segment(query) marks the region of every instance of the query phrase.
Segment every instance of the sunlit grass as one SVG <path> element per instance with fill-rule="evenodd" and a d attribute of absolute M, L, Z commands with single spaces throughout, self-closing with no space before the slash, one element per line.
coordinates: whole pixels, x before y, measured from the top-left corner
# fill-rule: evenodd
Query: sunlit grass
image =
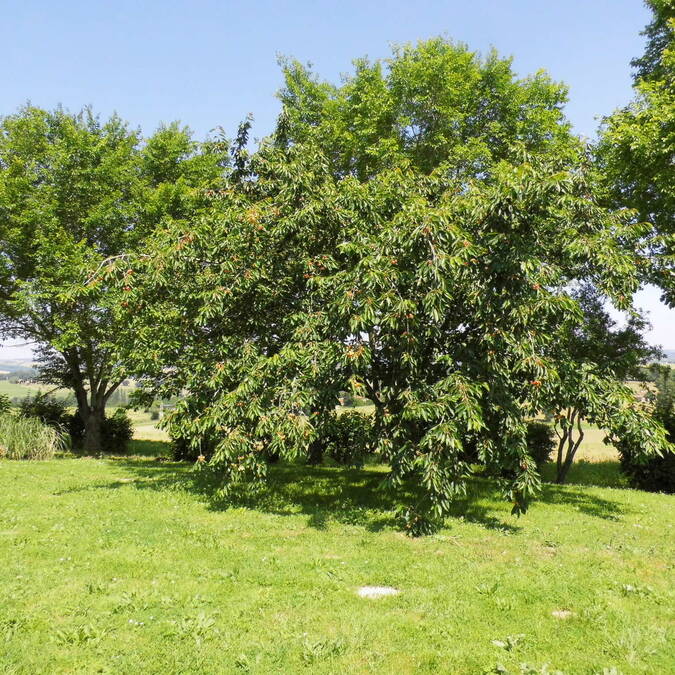
<path fill-rule="evenodd" d="M 672 497 L 622 489 L 546 485 L 542 497 L 524 518 L 513 518 L 489 481 L 472 482 L 472 493 L 438 535 L 414 540 L 401 535 L 392 521 L 392 498 L 378 489 L 384 469 L 374 466 L 361 471 L 324 467 L 274 466 L 269 490 L 257 499 L 228 508 L 196 481 L 191 466 L 153 459 L 166 454 L 161 445 L 139 440 L 132 448 L 149 459 L 66 459 L 35 463 L 0 461 L 0 663 L 7 672 L 214 673 L 483 673 L 502 664 L 509 672 L 520 673 L 522 663 L 540 673 L 544 665 L 570 673 L 668 673 L 675 669 L 670 633 L 673 617 L 672 531 L 675 501 Z M 368 585 L 394 586 L 400 595 L 373 600 L 357 597 L 357 588 Z M 580 464 L 577 479 L 595 482 L 602 464 Z"/>

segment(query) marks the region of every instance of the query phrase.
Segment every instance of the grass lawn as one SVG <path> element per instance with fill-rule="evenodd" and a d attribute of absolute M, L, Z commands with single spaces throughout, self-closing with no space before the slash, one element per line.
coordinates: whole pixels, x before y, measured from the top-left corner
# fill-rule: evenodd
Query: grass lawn
<path fill-rule="evenodd" d="M 0 462 L 0 667 L 10 673 L 298 673 L 473 673 L 494 672 L 674 673 L 675 655 L 668 636 L 673 624 L 673 497 L 605 487 L 549 486 L 525 518 L 513 519 L 488 482 L 473 483 L 474 494 L 440 534 L 412 541 L 393 527 L 388 497 L 375 491 L 383 470 L 375 466 L 358 472 L 334 468 L 274 467 L 270 491 L 257 502 L 226 509 L 196 485 L 189 466 L 137 457 L 122 459 L 58 459 L 47 462 Z M 401 590 L 399 595 L 377 599 L 359 598 L 355 591 L 363 585 L 387 585 Z M 152 455 L 162 448 L 155 440 L 135 441 L 133 452 Z M 577 479 L 595 465 L 580 464 Z"/>
<path fill-rule="evenodd" d="M 22 399 L 28 396 L 32 397 L 37 393 L 48 393 L 58 399 L 68 399 L 74 403 L 74 395 L 72 391 L 67 389 L 60 389 L 50 385 L 39 383 L 13 383 L 7 380 L 0 380 L 0 393 L 5 395 L 12 399 Z M 135 388 L 131 386 L 121 386 L 117 389 L 128 398 L 129 394 L 134 391 Z"/>
<path fill-rule="evenodd" d="M 127 415 L 131 418 L 134 429 L 134 438 L 152 441 L 167 441 L 169 437 L 167 433 L 157 427 L 159 420 L 152 420 L 150 414 L 140 410 L 127 410 Z M 112 415 L 112 412 L 107 413 Z"/>
<path fill-rule="evenodd" d="M 12 399 L 22 399 L 28 396 L 32 396 L 39 391 L 45 392 L 48 391 L 52 391 L 54 388 L 47 385 L 30 385 L 13 383 L 7 380 L 0 380 L 0 395 L 5 395 Z M 61 389 L 58 393 L 63 392 L 63 397 L 68 394 Z"/>

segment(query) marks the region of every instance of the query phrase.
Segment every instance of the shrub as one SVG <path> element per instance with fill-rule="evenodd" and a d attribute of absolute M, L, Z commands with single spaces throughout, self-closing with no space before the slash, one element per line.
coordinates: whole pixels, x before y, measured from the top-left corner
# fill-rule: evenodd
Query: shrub
<path fill-rule="evenodd" d="M 555 445 L 554 438 L 554 432 L 550 424 L 539 421 L 529 421 L 527 425 L 527 444 L 528 452 L 535 461 L 538 468 L 539 469 L 549 461 Z"/>
<path fill-rule="evenodd" d="M 675 453 L 670 452 L 661 457 L 655 456 L 645 458 L 638 448 L 633 447 L 625 441 L 620 441 L 616 444 L 620 457 L 621 470 L 627 476 L 629 483 L 632 487 L 651 492 L 658 492 L 675 493 Z M 668 419 L 661 420 L 668 432 L 669 442 L 675 442 L 675 414 L 671 414 Z"/>
<path fill-rule="evenodd" d="M 49 459 L 58 451 L 66 448 L 65 436 L 62 432 L 34 417 L 24 417 L 6 414 L 0 417 L 0 457 L 5 457 L 9 459 L 25 459 L 40 460 Z"/>
<path fill-rule="evenodd" d="M 310 447 L 309 462 L 315 464 L 320 463 L 324 456 L 328 456 L 339 464 L 347 466 L 362 466 L 365 460 L 366 455 L 372 451 L 374 444 L 373 420 L 371 416 L 349 411 L 338 415 L 334 412 L 329 413 L 319 427 L 318 436 Z"/>
<path fill-rule="evenodd" d="M 35 418 L 50 426 L 60 429 L 66 427 L 68 422 L 68 416 L 66 402 L 58 399 L 46 393 L 38 392 L 32 397 L 28 394 L 21 402 L 19 406 L 19 413 L 21 417 L 28 418 Z"/>
<path fill-rule="evenodd" d="M 102 432 L 103 452 L 126 453 L 128 444 L 133 436 L 133 424 L 126 411 L 119 407 L 112 416 L 105 418 L 103 425 Z"/>
<path fill-rule="evenodd" d="M 616 445 L 620 455 L 621 469 L 628 479 L 631 486 L 645 491 L 675 493 L 675 452 L 670 452 L 660 456 L 645 457 L 640 448 L 635 447 L 625 440 L 620 440 Z M 663 424 L 667 432 L 669 441 L 675 444 L 675 370 L 667 366 L 655 365 L 651 368 L 657 391 L 653 401 L 654 405 L 653 417 Z"/>
<path fill-rule="evenodd" d="M 79 414 L 76 412 L 67 416 L 65 422 L 65 427 L 70 436 L 73 446 L 78 447 L 81 445 L 84 435 L 84 423 Z"/>

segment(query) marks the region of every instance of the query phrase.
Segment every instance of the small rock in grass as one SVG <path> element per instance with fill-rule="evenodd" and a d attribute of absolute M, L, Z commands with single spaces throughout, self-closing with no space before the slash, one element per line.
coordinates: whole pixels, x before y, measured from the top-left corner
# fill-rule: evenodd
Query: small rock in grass
<path fill-rule="evenodd" d="M 552 616 L 559 619 L 567 619 L 573 616 L 573 612 L 569 610 L 555 610 L 552 612 Z"/>
<path fill-rule="evenodd" d="M 358 589 L 357 593 L 360 597 L 369 598 L 377 598 L 387 596 L 397 595 L 401 592 L 393 587 L 379 586 L 363 586 Z"/>

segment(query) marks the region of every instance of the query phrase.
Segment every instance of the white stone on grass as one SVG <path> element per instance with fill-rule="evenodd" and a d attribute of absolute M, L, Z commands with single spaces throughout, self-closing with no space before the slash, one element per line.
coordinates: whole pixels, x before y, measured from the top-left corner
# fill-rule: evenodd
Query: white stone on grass
<path fill-rule="evenodd" d="M 387 596 L 391 596 L 399 594 L 399 590 L 392 587 L 382 586 L 363 586 L 358 589 L 357 593 L 360 597 L 367 598 L 377 598 Z"/>
<path fill-rule="evenodd" d="M 556 610 L 552 612 L 552 616 L 559 619 L 567 619 L 572 617 L 573 616 L 573 612 L 569 610 Z"/>

